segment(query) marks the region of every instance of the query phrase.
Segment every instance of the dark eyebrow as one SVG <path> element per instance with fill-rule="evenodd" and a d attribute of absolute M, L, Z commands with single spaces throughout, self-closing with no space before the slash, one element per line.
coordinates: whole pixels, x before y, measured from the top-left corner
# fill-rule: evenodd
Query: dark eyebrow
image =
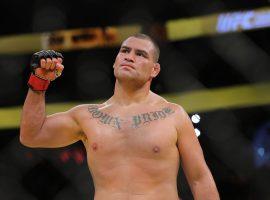
<path fill-rule="evenodd" d="M 144 56 L 149 57 L 149 54 L 145 51 L 141 49 L 135 49 L 136 52 L 139 53 L 143 54 Z M 125 46 L 121 46 L 121 49 L 125 49 L 130 50 L 131 48 L 132 47 Z"/>
<path fill-rule="evenodd" d="M 124 49 L 122 48 L 127 49 L 132 49 L 130 47 L 126 46 L 121 46 L 121 49 Z"/>
<path fill-rule="evenodd" d="M 143 54 L 143 55 L 148 57 L 149 56 L 147 52 L 143 50 L 137 49 L 136 48 L 136 52 L 139 53 Z"/>
<path fill-rule="evenodd" d="M 149 54 L 144 50 L 140 49 L 135 49 L 136 54 L 137 53 L 141 53 L 144 57 L 149 58 Z M 125 49 L 130 51 L 131 49 L 132 48 L 124 45 L 122 46 L 121 46 L 120 50 L 123 49 Z"/>

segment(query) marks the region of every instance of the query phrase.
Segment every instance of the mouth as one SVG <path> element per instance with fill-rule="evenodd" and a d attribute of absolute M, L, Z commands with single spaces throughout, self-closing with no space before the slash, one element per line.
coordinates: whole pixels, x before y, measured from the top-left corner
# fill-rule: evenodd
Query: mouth
<path fill-rule="evenodd" d="M 133 65 L 127 64 L 121 64 L 120 66 L 123 68 L 128 68 L 135 69 Z"/>

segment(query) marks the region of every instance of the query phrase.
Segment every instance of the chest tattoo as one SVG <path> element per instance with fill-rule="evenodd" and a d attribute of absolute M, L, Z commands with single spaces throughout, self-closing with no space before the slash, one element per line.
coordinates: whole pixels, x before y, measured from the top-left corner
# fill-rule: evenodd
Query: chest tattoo
<path fill-rule="evenodd" d="M 175 112 L 170 108 L 166 107 L 161 110 L 149 112 L 136 115 L 132 117 L 132 122 L 133 120 L 132 126 L 133 128 L 137 128 L 144 124 L 149 123 L 151 123 L 153 121 L 164 119 L 168 117 L 169 116 Z"/>
<path fill-rule="evenodd" d="M 120 120 L 119 117 L 114 117 L 110 115 L 99 110 L 97 106 L 90 106 L 89 105 L 88 110 L 91 114 L 93 118 L 97 119 L 103 124 L 109 125 L 116 128 L 120 130 L 121 128 L 120 124 Z"/>
<path fill-rule="evenodd" d="M 112 116 L 104 112 L 100 111 L 98 107 L 96 106 L 92 106 L 92 105 L 88 107 L 89 114 L 90 113 L 92 117 L 93 118 L 99 120 L 102 124 L 109 125 L 120 130 L 122 126 L 120 124 L 126 121 L 131 121 L 130 127 L 133 128 L 138 128 L 142 126 L 143 125 L 148 124 L 154 121 L 161 120 L 162 120 L 168 117 L 174 113 L 175 111 L 168 107 L 162 108 L 164 109 L 143 113 L 132 116 L 130 120 L 125 120 L 121 119 L 118 117 Z"/>

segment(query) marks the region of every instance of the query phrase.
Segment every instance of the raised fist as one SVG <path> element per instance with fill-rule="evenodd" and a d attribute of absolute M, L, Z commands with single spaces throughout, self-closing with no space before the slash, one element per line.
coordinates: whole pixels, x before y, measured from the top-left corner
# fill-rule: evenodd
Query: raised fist
<path fill-rule="evenodd" d="M 62 64 L 64 58 L 61 53 L 57 52 L 53 50 L 43 50 L 33 54 L 31 61 L 31 67 L 34 75 L 40 78 L 45 80 L 52 81 L 56 79 L 56 78 L 60 76 L 64 68 L 64 66 Z"/>

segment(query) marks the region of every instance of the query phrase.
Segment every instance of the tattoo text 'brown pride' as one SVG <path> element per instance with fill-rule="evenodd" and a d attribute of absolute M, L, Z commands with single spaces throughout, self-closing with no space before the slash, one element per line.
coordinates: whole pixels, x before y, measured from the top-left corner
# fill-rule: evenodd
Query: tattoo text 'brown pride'
<path fill-rule="evenodd" d="M 120 125 L 120 121 L 118 117 L 114 117 L 109 115 L 105 113 L 100 111 L 97 106 L 90 106 L 89 105 L 88 110 L 92 115 L 93 118 L 99 119 L 99 120 L 101 123 L 109 125 L 114 127 L 118 129 L 121 129 Z"/>
<path fill-rule="evenodd" d="M 147 112 L 142 114 L 136 115 L 132 117 L 133 124 L 132 125 L 133 128 L 137 128 L 141 125 L 145 124 L 146 123 L 150 123 L 150 122 L 162 119 L 164 119 L 174 113 L 174 111 L 170 108 L 166 107 L 161 110 L 157 111 Z"/>
<path fill-rule="evenodd" d="M 131 122 L 132 121 L 131 127 L 134 128 L 138 128 L 142 125 L 145 125 L 146 123 L 150 123 L 154 121 L 164 119 L 174 113 L 174 111 L 170 108 L 166 107 L 161 110 L 149 112 L 144 113 L 132 116 Z M 110 115 L 99 110 L 97 106 L 90 106 L 89 105 L 88 110 L 91 114 L 93 118 L 98 119 L 101 123 L 109 125 L 116 128 L 120 130 L 121 128 L 121 122 L 125 121 L 123 120 L 122 120 L 118 117 L 114 117 Z"/>

